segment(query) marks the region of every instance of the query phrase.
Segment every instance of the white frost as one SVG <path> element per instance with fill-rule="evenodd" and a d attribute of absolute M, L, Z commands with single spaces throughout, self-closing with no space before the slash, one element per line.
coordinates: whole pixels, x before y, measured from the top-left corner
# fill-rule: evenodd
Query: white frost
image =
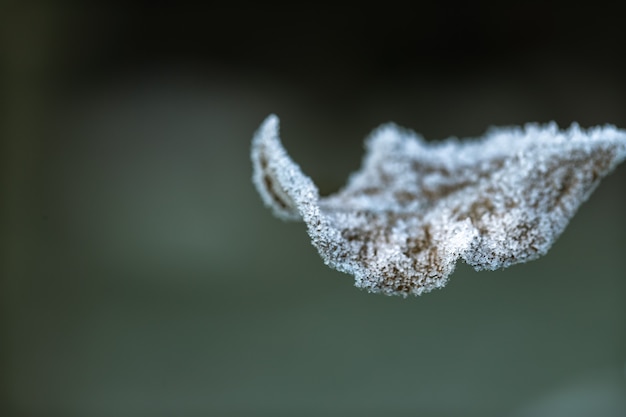
<path fill-rule="evenodd" d="M 608 125 L 584 130 L 575 124 L 562 132 L 555 123 L 544 125 L 529 124 L 523 127 L 491 129 L 482 139 L 461 141 L 451 139 L 427 144 L 417 133 L 388 124 L 376 129 L 366 141 L 366 152 L 361 169 L 351 175 L 346 186 L 333 196 L 320 197 L 316 186 L 289 157 L 279 141 L 279 119 L 272 114 L 263 123 L 254 136 L 252 147 L 253 181 L 265 204 L 280 218 L 288 220 L 303 220 L 314 245 L 327 265 L 355 276 L 356 286 L 375 292 L 393 295 L 421 294 L 444 286 L 459 257 L 477 269 L 497 269 L 534 259 L 546 253 L 581 204 L 586 200 L 602 178 L 626 158 L 626 131 Z"/>

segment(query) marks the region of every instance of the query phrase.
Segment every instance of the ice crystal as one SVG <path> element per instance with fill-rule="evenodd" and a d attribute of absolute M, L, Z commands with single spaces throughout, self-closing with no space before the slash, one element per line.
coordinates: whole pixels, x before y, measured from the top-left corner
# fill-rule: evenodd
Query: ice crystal
<path fill-rule="evenodd" d="M 427 144 L 417 133 L 389 124 L 378 127 L 366 141 L 366 152 L 361 169 L 351 175 L 346 186 L 334 195 L 321 198 L 316 186 L 288 156 L 279 139 L 279 119 L 272 114 L 263 123 L 254 136 L 252 147 L 253 181 L 264 202 L 278 218 L 304 221 L 313 244 L 327 265 L 355 276 L 355 285 L 369 291 L 393 295 L 421 294 L 444 286 L 459 257 L 478 270 L 492 270 L 535 259 L 547 252 L 582 202 L 586 200 L 602 178 L 626 158 L 626 131 L 608 125 L 584 130 L 575 124 L 565 131 L 559 130 L 555 122 L 545 125 L 529 124 L 522 127 L 492 129 L 481 139 L 459 141 L 452 139 Z"/>

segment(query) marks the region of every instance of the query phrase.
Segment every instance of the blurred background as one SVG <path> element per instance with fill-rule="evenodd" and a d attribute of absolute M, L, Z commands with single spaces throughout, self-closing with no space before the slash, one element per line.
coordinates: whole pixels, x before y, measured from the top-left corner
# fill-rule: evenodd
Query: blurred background
<path fill-rule="evenodd" d="M 337 190 L 360 164 L 363 138 L 378 125 L 391 120 L 433 139 L 480 136 L 489 126 L 555 121 L 563 128 L 576 120 L 584 127 L 607 123 L 626 128 L 626 36 L 620 11 L 577 4 L 462 4 L 432 1 L 401 10 L 390 4 L 350 8 L 313 6 L 284 9 L 232 7 L 143 7 L 128 1 L 125 6 L 70 6 L 70 2 L 7 2 L 0 6 L 1 109 L 0 412 L 2 416 L 426 415 L 431 416 L 626 416 L 626 198 L 626 165 L 605 179 L 546 257 L 502 271 L 477 273 L 460 263 L 447 288 L 416 298 L 403 299 L 372 295 L 353 288 L 353 278 L 325 267 L 300 224 L 280 222 L 266 210 L 251 183 L 250 140 L 259 123 L 271 112 L 281 117 L 281 136 L 288 151 L 326 195 Z"/>

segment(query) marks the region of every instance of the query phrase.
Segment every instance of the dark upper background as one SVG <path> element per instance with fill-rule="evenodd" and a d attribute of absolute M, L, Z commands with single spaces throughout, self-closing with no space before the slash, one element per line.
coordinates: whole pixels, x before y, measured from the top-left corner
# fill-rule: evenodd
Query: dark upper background
<path fill-rule="evenodd" d="M 277 222 L 263 207 L 250 182 L 249 141 L 257 126 L 269 112 L 281 116 L 283 142 L 324 194 L 336 190 L 359 164 L 364 136 L 381 122 L 394 121 L 432 138 L 478 136 L 489 126 L 554 121 L 565 127 L 575 120 L 584 126 L 611 123 L 626 128 L 626 36 L 620 11 L 595 4 L 462 4 L 432 1 L 401 10 L 394 6 L 258 8 L 234 7 L 76 6 L 45 1 L 39 5 L 2 5 L 0 32 L 2 68 L 2 288 L 1 406 L 8 415 L 131 415 L 300 414 L 304 408 L 320 413 L 372 415 L 418 412 L 434 415 L 617 415 L 625 409 L 626 294 L 624 166 L 608 176 L 545 259 L 503 271 L 476 274 L 461 264 L 446 289 L 412 300 L 370 296 L 351 287 L 351 278 L 326 268 L 311 247 L 301 225 Z"/>

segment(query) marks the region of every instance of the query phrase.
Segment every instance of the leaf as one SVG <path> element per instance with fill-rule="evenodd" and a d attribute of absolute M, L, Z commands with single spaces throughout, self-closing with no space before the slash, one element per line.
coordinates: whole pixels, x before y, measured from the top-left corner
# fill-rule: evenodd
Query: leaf
<path fill-rule="evenodd" d="M 350 176 L 347 185 L 334 195 L 320 197 L 317 187 L 288 156 L 279 139 L 279 119 L 272 114 L 263 123 L 254 136 L 252 147 L 253 181 L 264 202 L 280 219 L 304 221 L 313 244 L 326 264 L 338 270 L 355 276 L 355 285 L 371 292 L 405 296 L 409 294 L 419 295 L 445 285 L 459 257 L 478 270 L 492 270 L 535 259 L 547 252 L 581 204 L 586 200 L 602 178 L 626 158 L 626 131 L 608 125 L 584 130 L 575 124 L 565 131 L 559 130 L 555 123 L 544 125 L 528 124 L 523 127 L 491 129 L 482 139 L 459 141 L 454 138 L 429 144 L 415 133 L 390 124 L 379 126 L 366 141 L 366 152 L 361 169 Z"/>

